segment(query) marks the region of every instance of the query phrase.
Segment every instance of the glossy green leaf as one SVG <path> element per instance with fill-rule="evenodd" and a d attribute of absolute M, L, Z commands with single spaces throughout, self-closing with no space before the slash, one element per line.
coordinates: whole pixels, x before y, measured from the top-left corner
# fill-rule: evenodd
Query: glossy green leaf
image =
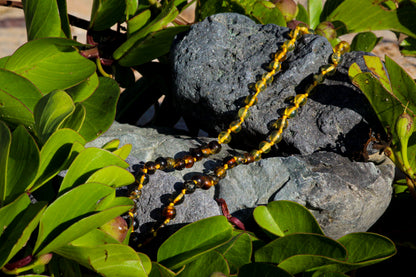
<path fill-rule="evenodd" d="M 138 0 L 126 0 L 126 10 L 125 12 L 127 20 L 136 13 L 136 12 L 138 8 L 138 4 L 139 6 Z"/>
<path fill-rule="evenodd" d="M 313 273 L 312 277 L 348 277 L 349 275 L 338 272 L 333 272 L 321 271 L 317 271 Z"/>
<path fill-rule="evenodd" d="M 130 36 L 139 30 L 148 23 L 148 22 L 151 17 L 151 11 L 148 9 L 147 9 L 131 18 L 126 22 L 127 24 L 127 32 L 128 36 Z"/>
<path fill-rule="evenodd" d="M 113 151 L 114 154 L 118 156 L 124 160 L 128 157 L 132 149 L 132 145 L 131 144 L 127 144 Z"/>
<path fill-rule="evenodd" d="M 275 201 L 271 202 L 266 206 L 260 206 L 255 209 L 253 213 L 254 219 L 261 228 L 277 236 L 282 237 L 294 233 L 302 232 L 309 233 L 323 234 L 323 232 L 313 215 L 303 206 L 295 202 L 282 200 L 283 201 Z"/>
<path fill-rule="evenodd" d="M 358 64 L 357 63 L 353 63 L 349 68 L 348 73 L 349 77 L 352 79 L 357 75 L 361 73 L 362 73 L 362 71 Z"/>
<path fill-rule="evenodd" d="M 274 276 L 283 277 L 293 277 L 293 275 L 282 269 L 267 263 L 256 263 L 258 262 L 254 263 L 247 264 L 241 267 L 239 271 L 238 277 L 251 277 L 255 276 L 270 277 L 276 277 Z"/>
<path fill-rule="evenodd" d="M 31 205 L 8 226 L 0 238 L 0 267 L 3 267 L 9 260 L 13 258 L 15 254 L 23 248 L 26 244 L 35 228 L 36 228 L 38 224 L 43 211 L 46 207 L 46 203 L 39 202 Z"/>
<path fill-rule="evenodd" d="M 138 255 L 133 249 L 128 246 L 120 244 L 107 244 L 103 245 L 98 245 L 94 247 L 74 247 L 68 246 L 55 250 L 58 254 L 69 259 L 72 259 L 104 276 L 138 277 L 142 276 L 147 277 L 147 273 L 144 269 L 145 267 Z"/>
<path fill-rule="evenodd" d="M 286 26 L 286 22 L 280 10 L 273 5 L 270 5 L 271 3 L 267 1 L 255 1 L 253 5 L 254 6 L 245 6 L 249 9 L 246 9 L 246 13 L 253 19 L 262 24 L 275 24 L 281 26 Z M 251 1 L 246 1 L 246 3 L 253 2 Z"/>
<path fill-rule="evenodd" d="M 7 61 L 10 56 L 3 56 L 5 57 L 1 57 L 0 60 L 0 68 L 4 68 L 5 65 Z"/>
<path fill-rule="evenodd" d="M 28 79 L 43 93 L 48 93 L 54 90 L 65 89 L 77 85 L 92 75 L 95 71 L 96 67 L 94 63 L 83 57 L 77 52 L 74 46 L 82 46 L 82 44 L 72 40 L 60 38 L 45 38 L 31 41 L 20 47 L 8 60 L 5 65 L 5 69 L 12 71 Z"/>
<path fill-rule="evenodd" d="M 116 60 L 122 59 L 125 55 L 129 54 L 131 49 L 135 46 L 137 42 L 144 38 L 149 34 L 156 31 L 160 30 L 164 27 L 169 23 L 175 19 L 179 12 L 174 5 L 174 1 L 170 1 L 167 5 L 164 6 L 162 11 L 152 22 L 142 29 L 134 34 L 125 42 L 118 48 L 114 51 L 113 56 Z"/>
<path fill-rule="evenodd" d="M 126 1 L 114 0 L 94 0 L 92 8 L 90 24 L 89 29 L 96 31 L 101 31 L 109 28 L 119 21 L 121 21 L 124 16 L 124 13 L 126 9 Z"/>
<path fill-rule="evenodd" d="M 266 262 L 279 264 L 285 260 L 293 256 L 306 255 L 316 255 L 338 260 L 345 261 L 347 257 L 346 249 L 341 244 L 334 240 L 319 234 L 303 233 L 295 233 L 274 240 L 255 252 L 255 262 Z"/>
<path fill-rule="evenodd" d="M 73 246 L 74 247 L 92 247 L 104 244 L 115 244 L 119 243 L 115 238 L 99 229 L 94 229 L 82 236 L 72 241 L 68 244 L 69 247 Z M 59 249 L 63 251 L 65 251 L 61 249 L 67 247 L 65 246 Z"/>
<path fill-rule="evenodd" d="M 79 131 L 85 120 L 86 116 L 86 110 L 82 103 L 77 103 L 76 102 L 74 111 L 60 124 L 59 128 L 61 129 L 66 128 L 71 129 L 75 131 Z"/>
<path fill-rule="evenodd" d="M 398 10 L 389 10 L 380 2 L 369 0 L 345 0 L 340 4 L 326 17 L 325 21 L 342 21 L 347 27 L 349 32 L 353 33 L 358 32 L 362 32 L 378 30 L 389 30 L 401 32 L 414 37 L 416 36 L 416 24 L 413 19 L 416 9 L 412 4 L 401 5 Z"/>
<path fill-rule="evenodd" d="M 112 153 L 108 151 L 102 149 L 96 148 L 87 148 L 80 153 L 75 159 L 68 170 L 59 190 L 60 194 L 83 183 L 96 171 L 104 167 L 113 165 L 118 166 L 123 168 L 127 168 L 128 164 L 120 158 Z"/>
<path fill-rule="evenodd" d="M 13 72 L 4 69 L 0 69 L 0 119 L 16 124 L 23 124 L 26 126 L 32 126 L 34 123 L 33 111 L 36 104 L 42 96 L 41 92 L 28 80 L 21 76 Z"/>
<path fill-rule="evenodd" d="M 307 11 L 303 5 L 299 4 L 298 5 L 298 14 L 296 16 L 296 20 L 306 23 L 309 22 L 309 16 Z"/>
<path fill-rule="evenodd" d="M 221 245 L 229 240 L 232 236 L 232 226 L 224 216 L 215 216 L 198 221 L 183 227 L 167 239 L 159 248 L 157 256 L 157 261 L 166 266 L 174 270 L 179 268 L 184 265 L 189 263 L 201 255 Z"/>
<path fill-rule="evenodd" d="M 239 268 L 245 264 L 250 263 L 252 254 L 252 245 L 250 236 L 246 233 L 237 233 L 230 241 L 215 250 L 222 254 L 227 261 L 229 265 L 231 274 L 237 274 Z"/>
<path fill-rule="evenodd" d="M 39 165 L 39 150 L 36 143 L 33 138 L 24 127 L 20 125 L 13 131 L 7 167 L 7 181 L 5 197 L 7 202 L 25 191 L 35 177 L 37 173 Z"/>
<path fill-rule="evenodd" d="M 118 139 L 113 139 L 106 143 L 101 147 L 102 149 L 107 150 L 112 152 L 118 149 L 118 148 L 120 144 L 120 140 Z"/>
<path fill-rule="evenodd" d="M 382 37 L 378 38 L 374 33 L 370 32 L 364 32 L 357 34 L 354 38 L 351 44 L 350 50 L 353 51 L 360 51 L 371 52 L 373 49 L 382 38 Z"/>
<path fill-rule="evenodd" d="M 400 43 L 400 50 L 403 55 L 408 56 L 416 56 L 416 38 L 408 37 L 401 41 Z"/>
<path fill-rule="evenodd" d="M 66 91 L 72 98 L 75 103 L 84 101 L 85 100 L 92 95 L 97 88 L 99 84 L 99 80 L 98 75 L 94 73 L 84 81 L 77 85 L 66 90 Z"/>
<path fill-rule="evenodd" d="M 149 275 L 149 277 L 173 277 L 177 275 L 174 272 L 160 264 L 155 262 L 152 262 L 152 266 L 151 271 Z"/>
<path fill-rule="evenodd" d="M 216 272 L 220 272 L 226 275 L 224 276 L 229 276 L 230 272 L 227 262 L 223 256 L 216 251 L 210 251 L 198 257 L 197 259 L 186 265 L 184 270 L 180 272 L 177 276 L 182 276 L 184 277 L 189 276 L 210 277 L 212 273 Z"/>
<path fill-rule="evenodd" d="M 71 39 L 72 38 L 71 31 L 67 9 L 67 7 L 66 0 L 57 0 L 58 7 L 61 24 L 61 28 L 66 37 L 67 38 Z"/>
<path fill-rule="evenodd" d="M 35 130 L 38 136 L 42 143 L 45 143 L 50 136 L 59 128 L 62 122 L 72 114 L 75 109 L 74 103 L 71 98 L 66 92 L 62 91 L 54 91 L 49 94 L 45 95 L 36 105 L 34 110 L 35 126 Z"/>
<path fill-rule="evenodd" d="M 309 0 L 308 2 L 307 0 L 308 6 L 309 21 L 308 23 L 310 28 L 313 29 L 314 29 L 319 25 L 320 21 L 320 17 L 323 9 L 322 0 Z"/>
<path fill-rule="evenodd" d="M 35 190 L 55 176 L 69 164 L 78 154 L 83 149 L 83 145 L 86 143 L 84 138 L 74 131 L 70 129 L 60 129 L 51 135 L 42 148 L 40 154 L 40 164 L 36 180 L 29 189 L 33 192 Z M 76 141 L 80 144 L 73 145 Z"/>
<path fill-rule="evenodd" d="M 143 268 L 147 275 L 149 275 L 152 269 L 152 262 L 150 258 L 145 254 L 143 253 L 137 252 L 137 254 L 139 257 L 141 261 Z"/>
<path fill-rule="evenodd" d="M 40 1 L 34 0 L 22 0 L 23 7 L 25 16 L 25 20 L 28 40 L 31 40 L 39 38 L 54 37 L 61 37 L 61 24 L 57 2 L 56 0 L 44 0 Z"/>
<path fill-rule="evenodd" d="M 116 108 L 118 97 L 119 99 L 120 90 L 117 84 L 113 79 L 103 77 L 99 77 L 99 86 L 93 94 L 82 103 L 86 110 L 86 115 L 84 123 L 79 131 L 79 132 L 88 142 L 96 138 L 108 129 L 112 124 L 115 118 Z"/>
<path fill-rule="evenodd" d="M 115 188 L 117 187 L 126 186 L 134 183 L 135 179 L 133 175 L 128 171 L 122 167 L 116 166 L 111 165 L 100 169 L 94 172 L 86 181 L 86 183 L 101 183 Z"/>
<path fill-rule="evenodd" d="M 145 38 L 136 42 L 124 56 L 119 60 L 119 64 L 123 66 L 130 66 L 139 65 L 150 61 L 169 52 L 173 39 L 177 34 L 185 31 L 189 29 L 189 26 L 179 26 L 175 27 L 172 27 L 152 33 Z"/>
<path fill-rule="evenodd" d="M 0 121 L 0 207 L 4 205 L 4 201 L 8 193 L 7 190 L 7 178 L 8 162 L 11 144 L 12 139 L 12 135 L 9 128 L 4 122 Z"/>
<path fill-rule="evenodd" d="M 7 205 L 0 208 L 0 237 L 4 231 L 16 217 L 17 217 L 30 205 L 31 201 L 29 197 L 26 193 L 24 193 L 18 197 L 12 202 Z"/>
<path fill-rule="evenodd" d="M 279 264 L 279 267 L 283 269 L 292 274 L 297 274 L 303 272 L 313 271 L 317 270 L 321 272 L 333 272 L 337 266 L 343 262 L 339 260 L 327 257 L 321 255 L 301 254 L 290 257 Z"/>

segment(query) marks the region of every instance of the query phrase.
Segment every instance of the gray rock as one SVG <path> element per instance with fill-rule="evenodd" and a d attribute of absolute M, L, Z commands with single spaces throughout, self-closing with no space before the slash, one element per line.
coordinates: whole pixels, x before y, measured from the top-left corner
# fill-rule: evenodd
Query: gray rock
<path fill-rule="evenodd" d="M 249 95 L 248 84 L 256 82 L 256 77 L 266 72 L 263 67 L 271 61 L 270 54 L 276 52 L 279 46 L 287 39 L 288 29 L 274 25 L 258 25 L 243 15 L 235 14 L 216 14 L 191 27 L 190 31 L 177 39 L 172 48 L 172 61 L 175 101 L 189 126 L 198 126 L 214 137 L 222 130 L 226 129 L 243 103 L 244 98 Z M 364 52 L 346 53 L 338 72 L 323 83 L 310 98 L 307 105 L 301 109 L 297 116 L 290 120 L 288 128 L 283 137 L 283 141 L 279 146 L 284 153 L 310 154 L 324 149 L 350 156 L 355 152 L 360 151 L 362 146 L 368 138 L 369 126 L 375 129 L 379 124 L 371 108 L 363 94 L 349 82 L 348 73 L 348 66 L 356 61 L 365 70 L 362 58 Z M 243 125 L 243 130 L 232 139 L 240 146 L 256 147 L 269 131 L 269 124 L 278 118 L 281 111 L 288 105 L 285 101 L 288 97 L 301 93 L 306 86 L 311 83 L 313 74 L 318 73 L 321 66 L 328 63 L 333 48 L 325 38 L 314 35 L 306 35 L 298 40 L 295 50 L 288 55 L 288 59 L 283 63 L 282 71 L 276 75 L 273 82 L 258 98 L 258 104 L 251 108 L 251 115 Z"/>
<path fill-rule="evenodd" d="M 392 165 L 353 162 L 335 153 L 321 152 L 306 156 L 276 157 L 267 158 L 255 163 L 239 166 L 227 172 L 227 177 L 211 190 L 198 190 L 194 193 L 185 197 L 185 201 L 177 207 L 177 216 L 169 225 L 169 234 L 183 225 L 207 217 L 222 214 L 214 198 L 224 198 L 231 213 L 246 222 L 253 208 L 261 204 L 265 204 L 274 199 L 286 199 L 296 201 L 311 209 L 327 234 L 333 237 L 340 237 L 346 233 L 367 230 L 384 211 L 389 203 L 391 195 L 391 185 L 394 169 Z M 88 144 L 89 147 L 100 147 L 111 139 L 118 138 L 122 144 L 133 144 L 133 150 L 127 160 L 130 164 L 133 171 L 139 165 L 163 155 L 163 157 L 181 155 L 190 148 L 199 146 L 202 142 L 209 142 L 210 138 L 194 138 L 178 135 L 171 131 L 122 125 L 115 122 L 109 130 L 96 140 Z M 225 146 L 221 153 L 197 163 L 192 168 L 181 171 L 167 172 L 158 171 L 151 176 L 149 184 L 142 190 L 142 195 L 137 204 L 138 214 L 136 219 L 139 226 L 138 232 L 147 232 L 160 217 L 162 207 L 168 203 L 172 193 L 179 190 L 184 178 L 190 178 L 193 174 L 202 172 L 207 173 L 217 166 L 222 158 L 230 154 L 235 154 L 236 150 Z"/>

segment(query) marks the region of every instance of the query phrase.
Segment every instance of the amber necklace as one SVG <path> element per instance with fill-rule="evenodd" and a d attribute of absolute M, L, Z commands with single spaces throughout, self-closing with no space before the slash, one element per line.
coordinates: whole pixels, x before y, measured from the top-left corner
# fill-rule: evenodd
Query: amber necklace
<path fill-rule="evenodd" d="M 258 149 L 253 150 L 244 154 L 226 157 L 219 166 L 217 166 L 211 174 L 198 174 L 187 180 L 183 184 L 180 192 L 174 195 L 169 203 L 162 211 L 163 220 L 158 223 L 151 229 L 149 238 L 145 243 L 157 235 L 158 230 L 175 218 L 176 214 L 176 210 L 175 206 L 182 202 L 185 195 L 193 193 L 198 188 L 206 190 L 217 184 L 222 179 L 226 177 L 227 170 L 241 164 L 248 164 L 260 160 L 263 153 L 267 153 L 271 150 L 272 146 L 278 143 L 282 140 L 283 132 L 288 126 L 288 119 L 293 118 L 301 106 L 305 105 L 310 94 L 316 86 L 323 82 L 327 75 L 331 75 L 335 73 L 337 67 L 341 61 L 342 55 L 349 50 L 349 44 L 343 41 L 334 47 L 334 51 L 331 57 L 331 63 L 322 66 L 319 73 L 313 75 L 313 82 L 307 86 L 304 94 L 298 94 L 290 99 L 291 106 L 286 107 L 281 117 L 271 124 L 271 131 L 265 140 L 260 142 Z M 237 133 L 241 130 L 241 126 L 250 113 L 249 109 L 257 103 L 257 97 L 260 92 L 264 91 L 273 80 L 274 75 L 278 73 L 281 69 L 281 65 L 286 59 L 289 52 L 294 50 L 296 41 L 303 35 L 314 33 L 304 24 L 299 24 L 297 27 L 289 32 L 289 39 L 282 44 L 277 52 L 272 55 L 272 60 L 267 67 L 268 71 L 262 75 L 257 82 L 249 85 L 250 93 L 245 99 L 245 105 L 238 110 L 237 119 L 231 122 L 227 130 L 220 132 L 217 139 L 210 142 L 197 148 L 189 148 L 189 154 L 181 158 L 163 157 L 159 157 L 154 161 L 148 161 L 144 165 L 136 174 L 136 188 L 131 193 L 129 197 L 135 201 L 134 207 L 129 211 L 129 215 L 133 223 L 136 210 L 136 203 L 140 197 L 142 188 L 149 182 L 149 175 L 154 174 L 158 170 L 182 170 L 185 168 L 190 168 L 197 162 L 213 154 L 220 152 L 223 144 L 228 144 L 231 140 L 231 133 Z"/>

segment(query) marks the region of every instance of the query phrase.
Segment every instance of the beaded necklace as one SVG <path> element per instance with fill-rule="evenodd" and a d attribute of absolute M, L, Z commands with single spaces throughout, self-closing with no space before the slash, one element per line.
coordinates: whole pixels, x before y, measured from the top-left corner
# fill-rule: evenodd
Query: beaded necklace
<path fill-rule="evenodd" d="M 260 160 L 263 153 L 268 153 L 275 144 L 279 143 L 282 139 L 283 131 L 288 127 L 288 119 L 295 117 L 300 106 L 305 105 L 310 94 L 316 86 L 322 83 L 326 77 L 335 73 L 337 67 L 341 61 L 342 55 L 349 51 L 349 43 L 342 41 L 333 48 L 334 53 L 331 56 L 331 63 L 322 66 L 319 73 L 313 75 L 313 82 L 306 87 L 305 93 L 296 95 L 287 100 L 292 104 L 286 107 L 281 117 L 271 124 L 271 131 L 265 140 L 260 142 L 258 149 L 247 152 L 241 155 L 229 156 L 223 159 L 220 165 L 216 167 L 212 173 L 195 175 L 190 179 L 185 181 L 180 192 L 173 196 L 170 202 L 162 211 L 163 220 L 155 225 L 150 231 L 148 239 L 143 243 L 139 245 L 139 247 L 145 244 L 157 235 L 158 230 L 166 225 L 176 217 L 176 210 L 175 206 L 181 203 L 185 195 L 193 193 L 198 188 L 206 190 L 219 183 L 220 180 L 226 177 L 227 170 L 231 169 L 240 164 L 248 164 Z M 272 54 L 272 60 L 267 67 L 268 72 L 264 73 L 258 81 L 249 85 L 250 94 L 244 99 L 245 106 L 239 109 L 237 115 L 237 119 L 231 122 L 227 130 L 220 132 L 217 139 L 210 142 L 197 148 L 189 148 L 189 153 L 181 158 L 163 157 L 159 157 L 154 161 L 148 161 L 144 165 L 136 174 L 136 188 L 131 192 L 130 197 L 136 203 L 140 197 L 142 188 L 149 182 L 149 175 L 154 174 L 158 170 L 182 170 L 185 168 L 190 168 L 197 162 L 212 155 L 220 152 L 223 144 L 228 144 L 231 140 L 232 133 L 238 133 L 241 129 L 243 123 L 250 115 L 249 109 L 257 103 L 257 96 L 273 81 L 274 75 L 278 73 L 281 69 L 282 62 L 286 60 L 287 54 L 295 49 L 295 43 L 302 35 L 313 34 L 313 30 L 311 30 L 304 24 L 300 24 L 294 29 L 289 32 L 289 39 L 285 41 L 277 52 Z M 136 210 L 136 205 L 129 211 L 129 215 L 133 223 Z"/>

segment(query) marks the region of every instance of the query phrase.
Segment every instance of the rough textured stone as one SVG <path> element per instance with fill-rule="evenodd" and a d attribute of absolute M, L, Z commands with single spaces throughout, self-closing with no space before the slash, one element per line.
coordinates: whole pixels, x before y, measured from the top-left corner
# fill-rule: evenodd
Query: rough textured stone
<path fill-rule="evenodd" d="M 256 77 L 265 73 L 264 66 L 270 62 L 270 54 L 276 52 L 278 48 L 287 38 L 288 29 L 274 25 L 260 25 L 239 14 L 218 14 L 208 18 L 201 23 L 193 25 L 188 33 L 178 38 L 172 49 L 172 61 L 177 105 L 181 110 L 187 123 L 198 126 L 214 136 L 227 127 L 236 115 L 238 109 L 242 106 L 244 98 L 249 94 L 248 85 L 256 81 Z M 356 61 L 363 66 L 362 52 L 347 53 L 337 73 L 319 87 L 295 118 L 291 119 L 280 146 L 285 153 L 293 153 L 308 154 L 324 149 L 348 155 L 360 150 L 363 143 L 368 139 L 369 125 L 375 128 L 378 124 L 370 106 L 362 93 L 350 83 L 347 73 L 348 66 Z M 279 113 L 288 105 L 286 99 L 299 93 L 312 81 L 312 75 L 319 72 L 319 68 L 328 62 L 332 49 L 328 41 L 323 36 L 307 35 L 299 39 L 295 50 L 288 55 L 288 59 L 283 63 L 282 71 L 276 75 L 272 84 L 258 96 L 258 104 L 251 109 L 251 115 L 243 125 L 243 131 L 233 139 L 239 145 L 248 145 L 256 148 L 258 143 L 269 131 L 269 124 L 279 117 Z"/>
<path fill-rule="evenodd" d="M 335 153 L 320 152 L 305 156 L 277 157 L 267 158 L 255 163 L 239 166 L 227 172 L 227 177 L 211 190 L 198 190 L 194 193 L 185 197 L 185 202 L 177 206 L 177 217 L 169 226 L 171 233 L 183 225 L 206 217 L 220 214 L 220 210 L 214 198 L 225 198 L 231 213 L 244 221 L 249 220 L 253 208 L 261 204 L 266 204 L 274 199 L 286 199 L 296 201 L 311 209 L 327 234 L 334 237 L 339 237 L 346 233 L 367 230 L 384 211 L 389 203 L 391 195 L 391 185 L 394 169 L 393 165 L 354 162 Z M 122 145 L 129 143 L 133 145 L 133 150 L 127 160 L 131 166 L 130 170 L 134 171 L 137 166 L 160 156 L 180 156 L 191 147 L 199 146 L 203 141 L 208 142 L 210 138 L 194 138 L 178 135 L 171 131 L 122 125 L 115 122 L 109 131 L 87 146 L 100 147 L 111 139 L 119 138 Z M 142 190 L 142 195 L 137 205 L 138 211 L 137 222 L 139 226 L 138 232 L 146 232 L 160 217 L 161 208 L 168 203 L 171 193 L 179 190 L 184 178 L 190 178 L 193 174 L 201 172 L 210 172 L 224 156 L 235 153 L 237 150 L 224 146 L 223 152 L 196 164 L 193 168 L 171 172 L 158 171 L 151 176 L 149 184 Z"/>

